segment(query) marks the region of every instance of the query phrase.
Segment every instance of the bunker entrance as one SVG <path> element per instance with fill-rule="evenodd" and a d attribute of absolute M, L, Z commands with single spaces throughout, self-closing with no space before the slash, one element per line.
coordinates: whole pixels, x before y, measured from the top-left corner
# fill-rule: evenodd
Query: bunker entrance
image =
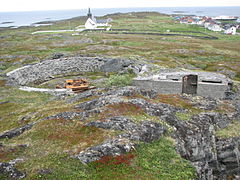
<path fill-rule="evenodd" d="M 197 88 L 198 76 L 196 75 L 187 75 L 183 77 L 182 93 L 191 94 L 197 94 Z"/>

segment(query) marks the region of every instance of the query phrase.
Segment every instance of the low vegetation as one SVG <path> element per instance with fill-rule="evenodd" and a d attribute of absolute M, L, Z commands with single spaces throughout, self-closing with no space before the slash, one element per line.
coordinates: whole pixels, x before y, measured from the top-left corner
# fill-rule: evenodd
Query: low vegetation
<path fill-rule="evenodd" d="M 117 86 L 121 87 L 131 85 L 132 83 L 133 75 L 127 74 L 120 75 L 116 74 L 118 75 L 111 75 L 106 81 L 106 86 L 109 87 L 113 86 Z"/>
<path fill-rule="evenodd" d="M 217 131 L 216 133 L 216 137 L 217 136 L 221 138 L 237 137 L 239 137 L 240 135 L 240 123 L 239 121 L 235 121 L 229 125 L 227 125 L 229 126 L 225 128 Z"/>
<path fill-rule="evenodd" d="M 70 158 L 67 154 L 50 154 L 42 159 L 41 160 L 41 165 L 42 171 L 35 171 L 39 174 L 31 174 L 25 179 L 57 179 L 61 180 L 70 179 L 134 179 L 138 178 L 149 179 L 166 179 L 173 180 L 192 179 L 196 177 L 194 168 L 189 164 L 189 162 L 181 158 L 175 151 L 173 147 L 173 140 L 168 137 L 164 137 L 159 140 L 150 144 L 141 144 L 136 150 L 124 155 L 114 157 L 106 156 L 99 160 L 91 163 L 87 166 L 82 164 L 78 160 Z"/>
<path fill-rule="evenodd" d="M 183 113 L 177 112 L 176 115 L 176 117 L 180 119 L 180 120 L 187 121 L 191 120 L 191 114 L 187 113 Z"/>

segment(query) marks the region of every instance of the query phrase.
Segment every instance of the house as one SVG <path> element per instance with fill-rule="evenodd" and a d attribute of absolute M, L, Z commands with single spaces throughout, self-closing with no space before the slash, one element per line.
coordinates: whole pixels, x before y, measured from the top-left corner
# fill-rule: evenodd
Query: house
<path fill-rule="evenodd" d="M 211 25 L 211 23 L 209 22 L 204 22 L 204 27 L 207 28 L 209 28 L 207 27 Z"/>
<path fill-rule="evenodd" d="M 164 94 L 183 94 L 181 93 L 190 94 L 194 94 L 206 97 L 217 98 L 226 98 L 229 92 L 231 92 L 232 86 L 232 81 L 224 75 L 215 73 L 205 72 L 191 72 L 182 71 L 178 72 L 161 73 L 156 75 L 145 77 L 140 77 L 134 78 L 133 83 L 134 85 L 144 89 L 151 90 L 151 89 L 155 90 L 159 93 Z"/>
<path fill-rule="evenodd" d="M 233 26 L 229 26 L 231 27 L 226 27 L 226 29 L 224 31 L 225 34 L 234 35 L 236 35 L 237 27 Z"/>
<path fill-rule="evenodd" d="M 220 25 L 216 24 L 210 24 L 210 26 L 209 24 L 207 28 L 212 31 L 219 32 L 223 30 Z"/>
<path fill-rule="evenodd" d="M 87 21 L 85 23 L 85 28 L 88 29 L 93 29 L 106 28 L 108 31 L 111 27 L 112 26 L 108 24 L 111 20 L 110 18 L 108 19 L 97 20 L 92 14 L 90 10 L 90 7 L 88 10 L 87 18 L 88 17 Z"/>
<path fill-rule="evenodd" d="M 199 20 L 197 23 L 197 25 L 202 26 L 204 26 L 204 20 Z"/>
<path fill-rule="evenodd" d="M 209 17 L 205 16 L 178 16 L 174 18 L 177 20 L 182 24 L 190 24 L 194 25 L 195 24 L 201 26 L 202 26 L 207 29 L 215 32 L 219 32 L 224 31 L 225 35 L 226 34 L 234 35 L 237 34 L 237 31 L 240 26 L 238 23 L 239 21 L 240 23 L 240 18 L 235 22 L 237 23 L 229 24 L 229 22 L 226 23 L 222 23 L 221 21 L 216 21 L 216 19 L 225 20 L 235 20 L 236 18 L 237 17 L 229 16 L 221 16 L 214 18 Z"/>

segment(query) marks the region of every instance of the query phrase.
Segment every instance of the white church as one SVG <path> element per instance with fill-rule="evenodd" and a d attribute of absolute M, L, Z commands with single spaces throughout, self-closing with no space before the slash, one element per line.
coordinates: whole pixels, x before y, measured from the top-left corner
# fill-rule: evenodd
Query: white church
<path fill-rule="evenodd" d="M 97 20 L 92 14 L 90 10 L 90 7 L 88 10 L 87 18 L 88 17 L 87 21 L 85 23 L 85 28 L 88 29 L 104 29 L 109 30 L 111 29 L 111 25 L 107 24 L 113 20 L 109 18 L 110 19 L 107 19 Z"/>

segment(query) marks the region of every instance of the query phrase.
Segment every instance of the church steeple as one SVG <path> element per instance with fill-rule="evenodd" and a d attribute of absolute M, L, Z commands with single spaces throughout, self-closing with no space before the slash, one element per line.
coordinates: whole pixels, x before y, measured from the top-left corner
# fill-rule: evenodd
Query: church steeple
<path fill-rule="evenodd" d="M 92 14 L 90 10 L 90 8 L 88 8 L 88 12 L 87 17 L 91 19 L 92 19 Z"/>

